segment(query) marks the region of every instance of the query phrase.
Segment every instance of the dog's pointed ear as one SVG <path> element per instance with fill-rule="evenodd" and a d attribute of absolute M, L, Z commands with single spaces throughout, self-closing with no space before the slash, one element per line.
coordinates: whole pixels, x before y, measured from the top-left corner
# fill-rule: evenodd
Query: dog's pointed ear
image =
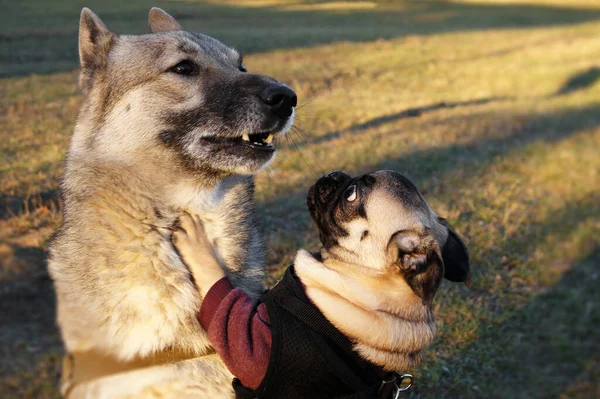
<path fill-rule="evenodd" d="M 150 30 L 154 33 L 166 31 L 177 30 L 182 30 L 181 25 L 169 14 L 163 10 L 156 7 L 152 7 L 149 13 L 149 18 L 148 22 Z"/>
<path fill-rule="evenodd" d="M 448 236 L 442 248 L 442 260 L 443 258 L 445 272 L 444 277 L 449 280 L 455 282 L 464 282 L 470 285 L 470 271 L 469 256 L 467 248 L 463 241 L 445 219 L 439 218 L 440 223 L 447 227 L 448 231 Z"/>
<path fill-rule="evenodd" d="M 79 54 L 81 70 L 79 84 L 84 93 L 96 71 L 105 67 L 107 63 L 109 51 L 116 37 L 104 24 L 97 15 L 87 8 L 83 8 L 80 16 L 79 35 Z"/>

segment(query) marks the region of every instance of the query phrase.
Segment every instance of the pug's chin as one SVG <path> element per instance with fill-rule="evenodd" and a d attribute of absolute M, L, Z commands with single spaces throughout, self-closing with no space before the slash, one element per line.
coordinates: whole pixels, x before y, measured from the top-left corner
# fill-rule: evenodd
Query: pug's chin
<path fill-rule="evenodd" d="M 394 270 L 393 266 L 388 263 L 385 259 L 378 259 L 372 258 L 372 262 L 367 264 L 356 257 L 356 255 L 350 250 L 348 250 L 340 246 L 336 246 L 328 248 L 323 247 L 320 251 L 320 257 L 321 261 L 332 261 L 344 263 L 356 269 L 361 269 L 378 275 L 390 273 Z"/>
<path fill-rule="evenodd" d="M 409 353 L 399 353 L 391 351 L 382 350 L 362 343 L 357 343 L 354 348 L 365 358 L 371 362 L 381 367 L 384 371 L 391 372 L 395 372 L 413 369 L 420 366 L 422 362 L 422 351 L 427 345 L 424 346 Z"/>

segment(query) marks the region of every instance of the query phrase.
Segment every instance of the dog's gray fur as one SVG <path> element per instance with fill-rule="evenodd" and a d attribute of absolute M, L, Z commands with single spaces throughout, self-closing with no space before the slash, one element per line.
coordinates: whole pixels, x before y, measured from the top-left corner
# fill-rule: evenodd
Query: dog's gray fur
<path fill-rule="evenodd" d="M 92 351 L 125 362 L 172 350 L 189 353 L 193 359 L 88 381 L 74 386 L 63 376 L 63 393 L 70 391 L 70 397 L 187 397 L 226 397 L 231 395 L 231 375 L 213 354 L 205 333 L 195 318 L 201 302 L 187 270 L 169 241 L 172 227 L 183 211 L 200 215 L 232 282 L 256 297 L 264 289 L 261 281 L 265 272 L 265 246 L 256 222 L 252 175 L 271 162 L 274 153 L 240 145 L 241 135 L 260 133 L 284 134 L 290 127 L 294 116 L 282 117 L 268 112 L 258 99 L 257 92 L 278 82 L 268 76 L 246 73 L 239 53 L 208 36 L 184 31 L 172 17 L 160 9 L 151 9 L 149 20 L 152 35 L 114 35 L 91 10 L 83 9 L 80 22 L 79 49 L 81 66 L 80 87 L 85 96 L 70 145 L 61 189 L 64 206 L 64 219 L 50 246 L 49 269 L 57 294 L 57 318 L 67 353 Z M 195 68 L 192 74 L 183 75 L 173 69 L 183 60 Z"/>

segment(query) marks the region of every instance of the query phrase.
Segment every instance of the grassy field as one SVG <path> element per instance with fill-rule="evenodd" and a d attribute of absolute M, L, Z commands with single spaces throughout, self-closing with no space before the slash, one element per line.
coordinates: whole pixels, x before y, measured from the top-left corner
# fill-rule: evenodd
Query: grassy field
<path fill-rule="evenodd" d="M 69 138 L 81 97 L 77 91 L 76 40 L 80 7 L 89 6 L 117 33 L 145 33 L 147 11 L 157 5 L 174 14 L 186 28 L 209 33 L 245 52 L 247 69 L 275 76 L 295 88 L 300 100 L 297 123 L 271 169 L 259 175 L 257 198 L 270 248 L 269 265 L 274 280 L 299 247 L 315 249 L 318 242 L 304 203 L 306 189 L 322 173 L 340 168 L 352 174 L 385 167 L 407 174 L 425 194 L 431 206 L 449 219 L 466 239 L 472 255 L 473 288 L 444 284 L 434 303 L 441 333 L 424 357 L 411 398 L 600 398 L 600 34 L 600 3 L 594 0 L 468 1 L 419 1 L 339 2 L 279 0 L 204 3 L 192 1 L 32 0 L 19 2 L 0 0 L 0 333 L 0 398 L 55 398 L 62 349 L 54 321 L 54 299 L 44 260 L 44 243 L 61 220 L 56 191 Z"/>

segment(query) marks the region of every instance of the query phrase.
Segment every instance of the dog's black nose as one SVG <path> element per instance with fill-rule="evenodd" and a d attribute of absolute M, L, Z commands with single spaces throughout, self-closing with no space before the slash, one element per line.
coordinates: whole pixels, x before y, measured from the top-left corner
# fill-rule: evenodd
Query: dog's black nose
<path fill-rule="evenodd" d="M 269 86 L 260 92 L 259 96 L 264 103 L 269 106 L 272 111 L 281 118 L 288 117 L 292 114 L 293 109 L 297 104 L 297 97 L 295 92 L 287 86 L 279 84 Z"/>
<path fill-rule="evenodd" d="M 336 170 L 324 176 L 324 177 L 329 178 L 335 181 L 339 181 L 343 174 L 344 173 L 339 170 Z"/>

